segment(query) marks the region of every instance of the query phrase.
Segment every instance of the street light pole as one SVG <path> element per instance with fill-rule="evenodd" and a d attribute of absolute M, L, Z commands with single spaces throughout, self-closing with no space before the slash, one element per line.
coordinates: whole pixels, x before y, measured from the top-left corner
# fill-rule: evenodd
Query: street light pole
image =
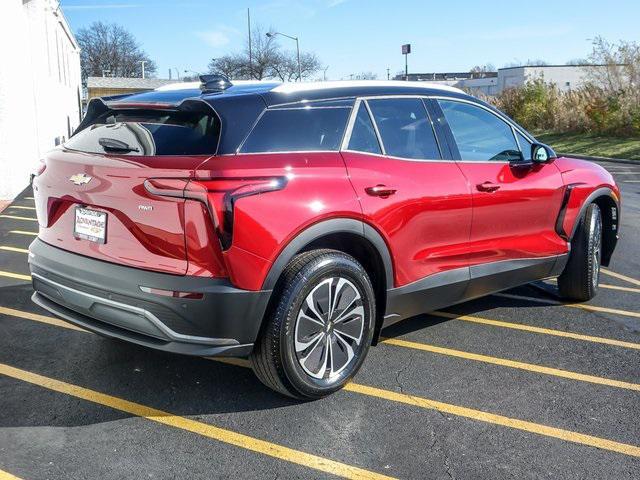
<path fill-rule="evenodd" d="M 275 35 L 280 35 L 286 37 L 290 39 L 295 40 L 296 44 L 297 52 L 298 76 L 298 81 L 301 81 L 301 67 L 300 56 L 299 41 L 298 37 L 291 36 L 280 32 L 268 32 L 267 31 L 266 36 L 270 38 L 277 36 Z"/>
<path fill-rule="evenodd" d="M 142 77 L 144 80 L 145 76 L 145 63 L 146 65 L 147 61 L 140 61 L 142 69 Z"/>
<path fill-rule="evenodd" d="M 297 37 L 295 37 L 297 52 L 298 73 L 298 80 L 300 83 L 301 79 L 301 67 L 300 56 L 299 41 Z"/>

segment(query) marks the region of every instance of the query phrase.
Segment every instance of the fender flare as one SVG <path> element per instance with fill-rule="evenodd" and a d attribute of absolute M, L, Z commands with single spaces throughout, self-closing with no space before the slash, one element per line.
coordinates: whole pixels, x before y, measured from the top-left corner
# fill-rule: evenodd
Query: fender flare
<path fill-rule="evenodd" d="M 616 228 L 620 221 L 620 202 L 618 198 L 610 187 L 600 187 L 589 194 L 589 195 L 583 202 L 578 213 L 575 218 L 574 224 L 572 227 L 571 233 L 568 240 L 572 240 L 579 224 L 579 220 L 583 217 L 589 205 L 597 198 L 603 196 L 608 196 L 613 200 L 616 206 L 617 211 Z"/>
<path fill-rule="evenodd" d="M 262 290 L 273 290 L 282 273 L 293 257 L 307 245 L 320 238 L 336 233 L 350 233 L 359 235 L 371 242 L 380 255 L 385 269 L 386 289 L 393 288 L 393 265 L 388 247 L 382 236 L 370 225 L 360 220 L 348 218 L 334 218 L 316 223 L 306 228 L 293 238 L 280 253 L 271 267 L 263 283 Z"/>

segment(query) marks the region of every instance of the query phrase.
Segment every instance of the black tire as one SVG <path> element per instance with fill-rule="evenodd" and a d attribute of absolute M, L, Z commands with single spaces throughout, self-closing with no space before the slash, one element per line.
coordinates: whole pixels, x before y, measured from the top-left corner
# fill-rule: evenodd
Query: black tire
<path fill-rule="evenodd" d="M 361 265 L 352 257 L 341 252 L 332 250 L 314 250 L 297 255 L 286 268 L 279 282 L 272 307 L 267 315 L 261 334 L 250 357 L 252 368 L 263 384 L 280 393 L 299 399 L 317 399 L 339 390 L 356 374 L 365 358 L 372 340 L 375 324 L 375 297 L 369 277 Z"/>
<path fill-rule="evenodd" d="M 597 293 L 599 280 L 602 244 L 602 219 L 600 210 L 597 204 L 591 203 L 587 209 L 584 215 L 580 220 L 571 243 L 571 250 L 568 262 L 558 280 L 559 293 L 562 298 L 575 301 L 587 301 L 593 298 Z"/>

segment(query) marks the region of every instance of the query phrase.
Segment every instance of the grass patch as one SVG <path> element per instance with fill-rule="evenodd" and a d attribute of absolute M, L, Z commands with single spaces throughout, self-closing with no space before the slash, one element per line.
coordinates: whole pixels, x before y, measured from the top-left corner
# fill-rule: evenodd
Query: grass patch
<path fill-rule="evenodd" d="M 561 133 L 541 132 L 535 136 L 540 141 L 549 145 L 559 153 L 604 157 L 623 159 L 640 160 L 640 138 L 627 138 L 600 136 L 581 133 Z"/>

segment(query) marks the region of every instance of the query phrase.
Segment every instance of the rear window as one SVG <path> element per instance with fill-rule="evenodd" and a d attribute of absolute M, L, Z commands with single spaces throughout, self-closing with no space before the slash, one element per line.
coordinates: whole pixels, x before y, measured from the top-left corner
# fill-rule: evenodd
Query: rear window
<path fill-rule="evenodd" d="M 173 111 L 151 110 L 129 110 L 112 110 L 98 117 L 91 125 L 72 136 L 64 145 L 68 149 L 92 153 L 130 155 L 210 155 L 216 153 L 220 129 L 219 120 L 213 111 Z"/>
<path fill-rule="evenodd" d="M 240 150 L 241 153 L 281 152 L 294 151 L 335 151 L 339 149 L 351 108 L 339 106 L 332 107 L 308 108 L 284 108 L 267 110 L 261 117 L 256 125 L 245 141 Z"/>

